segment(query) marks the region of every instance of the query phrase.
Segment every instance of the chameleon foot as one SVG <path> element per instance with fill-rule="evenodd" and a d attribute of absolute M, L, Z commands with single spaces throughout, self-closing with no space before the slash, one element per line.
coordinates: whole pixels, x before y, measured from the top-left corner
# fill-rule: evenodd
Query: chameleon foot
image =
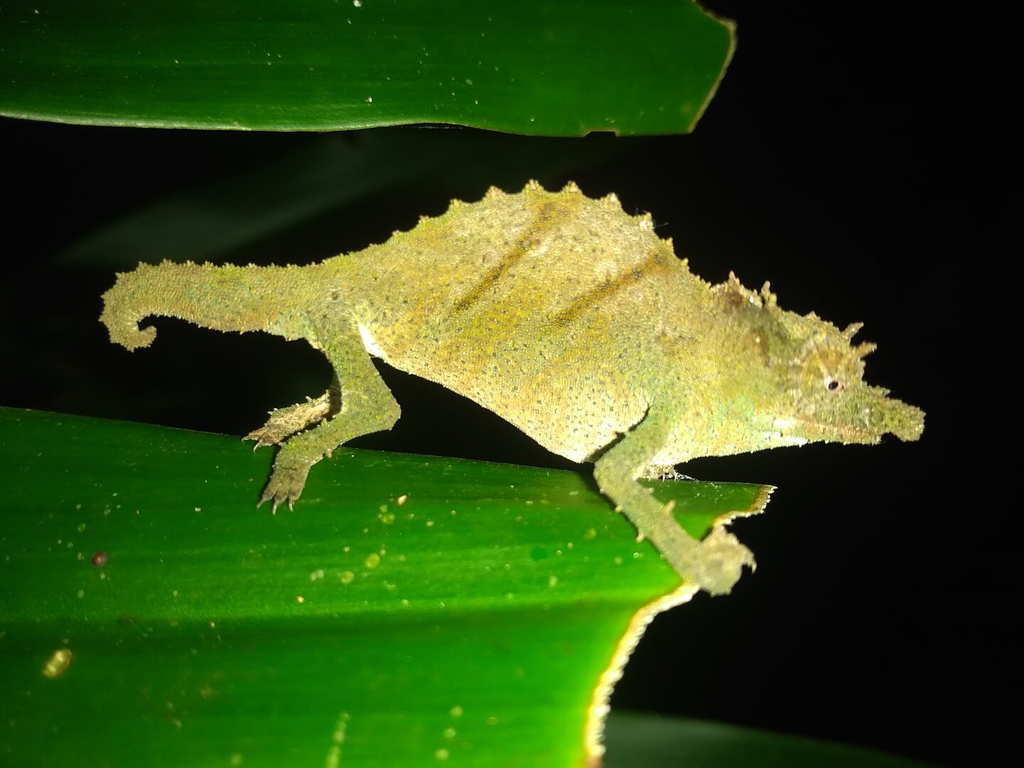
<path fill-rule="evenodd" d="M 752 552 L 722 526 L 716 524 L 708 536 L 700 542 L 697 562 L 688 568 L 696 582 L 704 589 L 712 594 L 728 594 L 739 579 L 742 573 L 743 566 L 750 566 L 752 570 L 757 568 Z"/>
<path fill-rule="evenodd" d="M 269 420 L 261 427 L 249 433 L 242 439 L 256 441 L 254 448 L 278 444 L 287 438 L 322 420 L 330 413 L 330 395 L 326 393 L 315 400 L 307 397 L 307 402 L 271 411 Z"/>
<path fill-rule="evenodd" d="M 257 508 L 267 501 L 272 501 L 272 514 L 276 514 L 276 510 L 280 504 L 287 502 L 289 509 L 293 509 L 293 504 L 300 496 L 306 481 L 310 466 L 306 464 L 288 467 L 282 466 L 278 463 L 275 467 L 268 483 L 258 503 Z"/>

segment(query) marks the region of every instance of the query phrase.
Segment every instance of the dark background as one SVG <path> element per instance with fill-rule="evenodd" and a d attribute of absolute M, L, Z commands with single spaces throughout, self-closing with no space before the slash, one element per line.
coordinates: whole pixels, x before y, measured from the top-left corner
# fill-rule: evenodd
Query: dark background
<path fill-rule="evenodd" d="M 839 325 L 864 320 L 862 337 L 880 343 L 868 361 L 867 379 L 927 411 L 927 428 L 917 445 L 887 439 L 880 447 L 817 446 L 690 463 L 684 471 L 701 479 L 763 482 L 779 486 L 766 515 L 734 526 L 760 563 L 728 599 L 702 596 L 654 621 L 615 693 L 613 705 L 725 721 L 883 748 L 947 765 L 987 765 L 1013 750 L 1016 708 L 1008 704 L 1020 691 L 1018 547 L 1009 528 L 1017 510 L 990 434 L 1012 436 L 1018 422 L 1011 331 L 998 318 L 1018 289 L 1001 269 L 1020 206 L 1018 160 L 998 111 L 999 29 L 980 17 L 919 17 L 906 10 L 841 4 L 711 3 L 715 10 L 739 21 L 739 53 L 696 134 L 683 137 L 566 140 L 493 137 L 495 151 L 435 180 L 405 185 L 311 218 L 268 241 L 230 253 L 228 261 L 305 263 L 363 247 L 444 208 L 449 197 L 477 200 L 491 182 L 512 191 L 534 176 L 551 189 L 572 177 L 593 198 L 615 190 L 628 212 L 648 210 L 698 275 L 718 283 L 733 269 L 750 288 L 770 278 L 784 308 L 815 312 Z M 157 347 L 131 356 L 110 344 L 97 318 L 114 266 L 70 260 L 65 251 L 83 237 L 150 203 L 244 172 L 325 136 L 113 129 L 0 120 L 6 239 L 0 343 L 0 404 L 141 421 L 241 435 L 262 421 L 266 410 L 324 390 L 328 367 L 310 348 L 254 335 L 229 337 L 162 320 Z M 386 370 L 404 413 L 394 432 L 361 440 L 362 446 L 551 466 L 569 466 L 487 412 L 437 387 Z M 596 158 L 571 172 L 551 172 L 544 158 L 583 140 Z M 407 127 L 382 132 L 432 141 L 481 140 L 477 131 Z M 366 137 L 357 133 L 332 137 L 358 148 Z"/>

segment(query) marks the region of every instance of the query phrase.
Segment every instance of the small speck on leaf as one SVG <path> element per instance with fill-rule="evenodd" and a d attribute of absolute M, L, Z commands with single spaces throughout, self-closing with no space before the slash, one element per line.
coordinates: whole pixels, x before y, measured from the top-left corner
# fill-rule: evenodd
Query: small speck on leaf
<path fill-rule="evenodd" d="M 71 650 L 66 648 L 62 648 L 55 651 L 47 661 L 42 670 L 43 676 L 52 679 L 59 677 L 65 673 L 71 665 L 73 654 Z"/>

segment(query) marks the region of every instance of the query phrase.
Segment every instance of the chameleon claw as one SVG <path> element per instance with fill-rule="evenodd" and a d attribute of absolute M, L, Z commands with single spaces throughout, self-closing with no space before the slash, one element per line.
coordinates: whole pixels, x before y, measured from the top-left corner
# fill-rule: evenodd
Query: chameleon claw
<path fill-rule="evenodd" d="M 287 502 L 289 510 L 293 511 L 294 498 L 280 496 L 265 490 L 257 504 L 257 509 L 261 507 L 267 500 L 272 502 L 271 514 L 276 516 L 277 510 L 282 503 Z"/>
<path fill-rule="evenodd" d="M 257 506 L 258 508 L 268 501 L 272 501 L 272 514 L 276 515 L 276 511 L 281 504 L 287 502 L 289 510 L 294 510 L 294 503 L 301 495 L 309 470 L 309 465 L 299 464 L 291 466 L 281 465 L 279 456 L 279 461 L 275 467 Z"/>
<path fill-rule="evenodd" d="M 261 447 L 268 447 L 273 445 L 276 443 L 264 439 L 265 435 L 265 430 L 262 428 L 258 430 L 255 430 L 242 438 L 243 441 L 247 441 L 251 440 L 255 442 L 253 449 L 254 452 Z"/>

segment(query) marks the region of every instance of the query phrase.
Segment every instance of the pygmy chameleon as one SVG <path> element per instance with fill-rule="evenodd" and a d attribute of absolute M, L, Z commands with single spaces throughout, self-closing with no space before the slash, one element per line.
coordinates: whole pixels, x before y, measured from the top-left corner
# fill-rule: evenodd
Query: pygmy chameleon
<path fill-rule="evenodd" d="M 916 441 L 923 429 L 924 412 L 862 382 L 863 358 L 875 345 L 851 343 L 859 323 L 842 330 L 812 314 L 803 316 L 780 309 L 767 283 L 759 292 L 747 291 L 733 275 L 717 286 L 702 281 L 674 254 L 671 241 L 656 237 L 650 215 L 627 216 L 614 194 L 594 201 L 572 184 L 550 193 L 533 181 L 515 195 L 492 188 L 479 203 L 452 202 L 447 211 L 377 245 L 307 266 L 263 267 L 164 262 L 122 274 L 105 296 L 102 317 L 113 340 L 132 350 L 152 344 L 156 329 L 137 325 L 147 315 L 174 316 L 218 331 L 262 331 L 308 342 L 326 355 L 334 370 L 333 384 L 321 397 L 271 412 L 267 423 L 247 436 L 259 446 L 282 445 L 260 502 L 293 503 L 300 495 L 311 466 L 354 437 L 392 428 L 401 412 L 370 356 L 451 389 L 494 411 L 550 450 L 577 462 L 594 461 L 597 486 L 682 576 L 712 593 L 728 593 L 753 555 L 720 525 L 699 543 L 687 535 L 638 478 L 658 476 L 688 459 L 816 442 L 877 443 L 885 432 Z"/>

